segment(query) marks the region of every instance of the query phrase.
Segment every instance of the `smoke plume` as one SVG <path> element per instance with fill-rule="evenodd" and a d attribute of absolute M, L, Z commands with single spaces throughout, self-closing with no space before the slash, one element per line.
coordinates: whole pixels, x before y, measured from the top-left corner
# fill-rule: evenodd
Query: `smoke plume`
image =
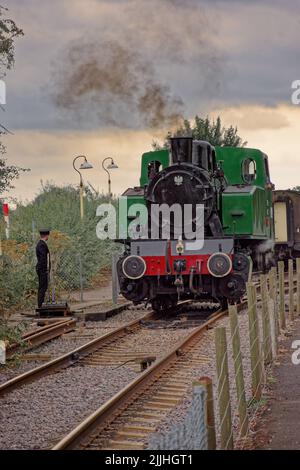
<path fill-rule="evenodd" d="M 183 104 L 182 100 L 172 94 L 169 87 L 160 83 L 151 64 L 144 59 L 140 53 L 128 49 L 116 41 L 109 41 L 98 43 L 94 41 L 85 43 L 81 41 L 71 45 L 64 61 L 65 67 L 57 76 L 54 99 L 57 106 L 66 110 L 83 111 L 88 107 L 89 111 L 96 114 L 100 121 L 112 125 L 131 127 L 134 120 L 138 119 L 143 126 L 152 127 L 158 127 L 162 125 L 172 126 L 178 124 L 182 114 Z"/>
<path fill-rule="evenodd" d="M 69 43 L 56 62 L 52 81 L 54 102 L 58 108 L 78 117 L 84 125 L 85 123 L 132 128 L 172 128 L 180 123 L 185 107 L 186 95 L 195 91 L 199 96 L 214 96 L 219 85 L 220 61 L 213 43 L 214 32 L 211 23 L 195 0 L 128 0 L 111 2 L 90 0 L 94 2 L 95 14 L 89 32 Z"/>

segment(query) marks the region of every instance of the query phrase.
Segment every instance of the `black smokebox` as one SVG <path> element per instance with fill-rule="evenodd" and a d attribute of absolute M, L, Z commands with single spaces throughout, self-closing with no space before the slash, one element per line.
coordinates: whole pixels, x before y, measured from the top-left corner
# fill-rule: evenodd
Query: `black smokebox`
<path fill-rule="evenodd" d="M 193 143 L 193 137 L 175 137 L 170 139 L 171 147 L 171 156 L 172 164 L 183 163 L 192 163 Z"/>

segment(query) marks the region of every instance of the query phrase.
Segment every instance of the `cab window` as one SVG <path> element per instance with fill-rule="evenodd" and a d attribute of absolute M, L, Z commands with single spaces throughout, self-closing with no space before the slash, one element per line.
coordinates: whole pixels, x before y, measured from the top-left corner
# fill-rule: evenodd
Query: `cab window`
<path fill-rule="evenodd" d="M 244 160 L 242 166 L 242 176 L 245 183 L 249 184 L 253 182 L 256 178 L 256 164 L 255 160 L 251 159 L 247 158 L 249 159 Z"/>
<path fill-rule="evenodd" d="M 148 177 L 149 179 L 153 179 L 156 175 L 157 174 L 158 174 L 161 169 L 161 162 L 159 161 L 151 161 L 148 165 Z"/>

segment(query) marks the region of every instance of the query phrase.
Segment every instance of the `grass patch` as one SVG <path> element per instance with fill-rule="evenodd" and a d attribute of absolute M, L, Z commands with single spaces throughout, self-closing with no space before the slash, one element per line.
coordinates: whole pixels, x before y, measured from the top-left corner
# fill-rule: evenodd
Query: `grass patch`
<path fill-rule="evenodd" d="M 277 383 L 277 379 L 273 376 L 271 375 L 267 377 L 267 384 L 272 385 Z"/>
<path fill-rule="evenodd" d="M 256 410 L 266 405 L 267 403 L 267 399 L 263 397 L 259 400 L 257 400 L 254 398 L 250 399 L 248 402 L 247 406 L 248 408 Z"/>
<path fill-rule="evenodd" d="M 14 325 L 9 324 L 8 320 L 0 318 L 0 340 L 5 342 L 6 347 L 13 344 L 17 344 L 20 348 L 18 352 L 8 359 L 6 366 L 17 366 L 20 362 L 20 355 L 26 348 L 26 343 L 23 341 L 22 336 L 25 328 L 25 324 L 21 322 L 20 324 Z"/>

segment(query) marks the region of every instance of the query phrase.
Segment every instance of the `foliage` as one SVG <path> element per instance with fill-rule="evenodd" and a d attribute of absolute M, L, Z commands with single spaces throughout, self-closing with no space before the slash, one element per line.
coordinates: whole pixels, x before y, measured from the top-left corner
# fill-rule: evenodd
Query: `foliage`
<path fill-rule="evenodd" d="M 267 404 L 267 400 L 266 397 L 263 397 L 259 400 L 257 400 L 253 397 L 248 401 L 247 406 L 248 408 L 256 410 L 263 407 Z"/>
<path fill-rule="evenodd" d="M 9 70 L 13 67 L 15 59 L 15 40 L 16 38 L 24 35 L 23 31 L 16 24 L 12 19 L 6 18 L 4 16 L 8 9 L 0 5 L 0 73 L 2 76 L 5 75 L 5 71 Z"/>
<path fill-rule="evenodd" d="M 0 318 L 0 340 L 5 341 L 6 344 L 13 344 L 15 343 L 22 344 L 22 336 L 25 326 L 23 323 L 19 323 L 14 327 L 11 326 L 6 319 Z"/>
<path fill-rule="evenodd" d="M 71 243 L 71 238 L 67 235 L 60 232 L 56 230 L 55 230 L 51 232 L 51 236 L 49 241 L 49 245 L 50 253 L 52 253 L 51 260 L 51 267 L 54 272 L 57 270 L 57 267 L 61 258 L 61 257 L 66 250 L 71 248 L 72 242 Z"/>
<path fill-rule="evenodd" d="M 24 243 L 18 243 L 14 240 L 6 240 L 2 241 L 2 249 L 6 256 L 7 256 L 14 262 L 20 262 L 24 261 L 25 258 L 29 248 L 28 244 Z"/>
<path fill-rule="evenodd" d="M 37 287 L 35 247 L 38 237 L 38 229 L 42 227 L 52 228 L 48 243 L 51 255 L 53 279 L 57 288 L 66 289 L 78 289 L 80 285 L 79 266 L 79 256 L 82 269 L 85 287 L 97 286 L 100 272 L 110 267 L 112 253 L 119 250 L 118 244 L 110 240 L 99 240 L 96 235 L 96 227 L 98 220 L 96 216 L 96 210 L 99 204 L 108 202 L 108 198 L 102 195 L 98 196 L 88 192 L 84 201 L 85 207 L 85 216 L 82 222 L 80 218 L 79 197 L 77 189 L 71 186 L 60 187 L 47 183 L 33 201 L 28 204 L 19 203 L 17 207 L 11 214 L 10 220 L 11 226 L 11 241 L 2 242 L 3 254 L 0 263 L 0 308 L 10 309 L 19 305 L 28 305 L 35 301 L 35 295 Z"/>
<path fill-rule="evenodd" d="M 15 58 L 15 40 L 16 38 L 24 35 L 23 31 L 16 24 L 12 19 L 6 18 L 4 16 L 8 9 L 0 5 L 0 70 L 2 77 L 5 73 L 5 70 L 9 70 L 13 67 Z"/>
<path fill-rule="evenodd" d="M 28 248 L 25 253 L 18 250 L 18 246 L 17 244 L 15 253 L 5 254 L 5 246 L 2 241 L 4 255 L 1 257 L 0 266 L 0 312 L 2 316 L 8 312 L 12 307 L 20 305 L 27 305 L 30 299 L 33 295 L 35 291 L 36 279 L 34 268 L 34 259 L 33 252 Z M 20 257 L 19 259 L 17 253 L 19 253 Z"/>
<path fill-rule="evenodd" d="M 0 6 L 0 78 L 3 78 L 8 70 L 12 69 L 15 61 L 15 39 L 24 35 L 23 31 L 16 24 L 12 19 L 5 17 L 8 10 L 2 6 Z M 26 170 L 12 165 L 6 165 L 6 159 L 2 157 L 6 152 L 6 148 L 1 141 L 0 144 L 0 195 L 6 190 L 13 188 L 12 183 L 13 180 L 19 177 L 20 173 Z M 6 128 L 0 124 L 1 129 L 0 132 L 0 136 L 6 134 Z"/>
<path fill-rule="evenodd" d="M 28 169 L 21 168 L 14 165 L 7 165 L 6 160 L 3 156 L 6 152 L 6 148 L 0 141 L 0 194 L 10 189 L 13 189 L 12 181 L 16 179 L 20 176 L 20 172 L 29 171 Z M 6 133 L 0 130 L 0 136 Z"/>
<path fill-rule="evenodd" d="M 184 120 L 183 125 L 173 133 L 169 132 L 166 137 L 162 146 L 157 142 L 152 142 L 153 149 L 156 150 L 163 148 L 169 148 L 169 141 L 170 137 L 181 136 L 190 136 L 197 140 L 202 140 L 210 142 L 214 146 L 219 146 L 242 147 L 246 146 L 247 144 L 238 134 L 237 127 L 230 126 L 227 128 L 222 125 L 220 116 L 216 121 L 210 120 L 208 116 L 205 118 L 201 118 L 196 114 L 194 121 Z"/>
<path fill-rule="evenodd" d="M 21 322 L 15 325 L 12 325 L 7 318 L 0 317 L 0 340 L 5 342 L 6 346 L 14 344 L 18 344 L 18 353 L 10 357 L 6 364 L 6 367 L 18 365 L 20 360 L 19 353 L 26 349 L 26 343 L 23 339 L 22 336 L 25 329 L 25 322 Z"/>

